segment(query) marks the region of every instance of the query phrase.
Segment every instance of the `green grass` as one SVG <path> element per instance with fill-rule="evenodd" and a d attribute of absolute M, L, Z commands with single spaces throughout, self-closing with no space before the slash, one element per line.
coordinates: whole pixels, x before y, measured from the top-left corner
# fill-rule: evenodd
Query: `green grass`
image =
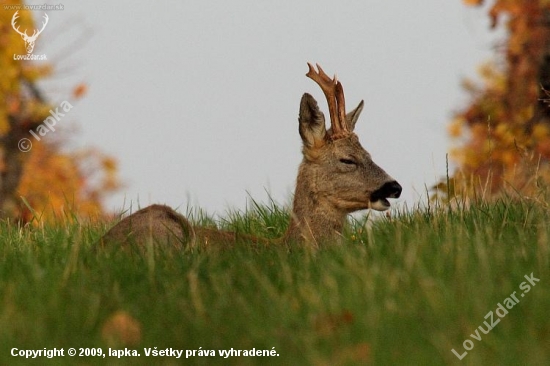
<path fill-rule="evenodd" d="M 144 253 L 97 249 L 93 244 L 106 229 L 97 225 L 74 224 L 56 227 L 22 228 L 0 222 L 0 364 L 118 364 L 122 365 L 191 364 L 360 365 L 546 365 L 550 357 L 550 214 L 545 204 L 528 201 L 503 200 L 493 204 L 479 203 L 466 210 L 427 210 L 396 214 L 369 224 L 361 220 L 350 223 L 346 244 L 314 251 L 297 249 L 290 252 L 278 247 L 251 250 L 244 246 L 220 252 L 173 252 L 157 250 Z M 31 360 L 10 356 L 11 348 L 28 349 L 73 348 L 117 348 L 102 336 L 102 329 L 108 318 L 117 311 L 124 311 L 141 325 L 141 338 L 138 344 L 125 347 L 138 350 L 140 358 L 63 357 Z M 283 232 L 287 214 L 275 205 L 255 205 L 249 213 L 233 213 L 219 225 L 263 236 L 274 237 Z M 201 350 L 276 350 L 278 357 L 196 357 L 177 359 L 166 357 L 145 357 L 143 348 Z M 482 339 L 475 340 L 470 336 L 485 321 L 485 317 L 515 291 L 519 301 L 488 334 L 478 332 Z M 540 281 L 522 298 L 520 285 L 530 273 Z M 463 341 L 472 340 L 473 347 L 461 361 L 451 351 L 464 352 Z"/>

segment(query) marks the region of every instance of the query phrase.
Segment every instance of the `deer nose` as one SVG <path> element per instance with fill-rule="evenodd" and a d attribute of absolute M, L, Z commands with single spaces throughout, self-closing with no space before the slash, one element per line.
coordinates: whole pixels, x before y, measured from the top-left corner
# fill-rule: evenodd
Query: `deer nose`
<path fill-rule="evenodd" d="M 375 192 L 377 196 L 385 198 L 399 198 L 402 191 L 402 188 L 400 184 L 396 181 L 392 181 L 382 184 L 384 185 Z"/>

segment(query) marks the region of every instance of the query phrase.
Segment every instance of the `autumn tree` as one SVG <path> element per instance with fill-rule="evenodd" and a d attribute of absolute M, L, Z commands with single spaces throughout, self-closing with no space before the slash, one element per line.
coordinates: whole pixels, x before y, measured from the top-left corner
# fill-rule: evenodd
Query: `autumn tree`
<path fill-rule="evenodd" d="M 495 48 L 497 54 L 494 60 L 483 65 L 480 69 L 481 84 L 466 80 L 463 85 L 471 97 L 469 105 L 457 113 L 449 127 L 449 133 L 458 143 L 451 151 L 451 157 L 459 168 L 448 178 L 435 187 L 440 194 L 454 196 L 482 196 L 486 198 L 494 197 L 505 192 L 533 196 L 543 192 L 550 181 L 550 109 L 548 104 L 550 87 L 550 0 L 494 0 L 490 5 L 489 15 L 492 28 L 506 27 L 506 39 Z M 468 6 L 482 6 L 483 0 L 464 0 Z"/>
<path fill-rule="evenodd" d="M 64 146 L 67 135 L 58 131 L 64 129 L 59 125 L 52 129 L 48 128 L 47 121 L 60 116 L 57 112 L 64 113 L 74 107 L 86 88 L 79 84 L 62 101 L 49 101 L 46 95 L 38 86 L 38 81 L 55 75 L 54 66 L 45 61 L 18 59 L 17 55 L 29 54 L 21 35 L 14 29 L 29 29 L 28 36 L 39 27 L 44 19 L 37 20 L 38 27 L 32 17 L 33 12 L 21 10 L 14 16 L 16 10 L 10 9 L 5 5 L 23 5 L 19 0 L 2 4 L 0 11 L 0 217 L 26 222 L 32 219 L 51 220 L 67 217 L 96 218 L 104 214 L 102 202 L 106 196 L 118 188 L 116 164 L 114 159 L 93 148 L 77 151 L 65 151 Z M 44 12 L 34 12 L 41 17 Z M 12 22 L 17 22 L 17 26 L 12 26 Z"/>

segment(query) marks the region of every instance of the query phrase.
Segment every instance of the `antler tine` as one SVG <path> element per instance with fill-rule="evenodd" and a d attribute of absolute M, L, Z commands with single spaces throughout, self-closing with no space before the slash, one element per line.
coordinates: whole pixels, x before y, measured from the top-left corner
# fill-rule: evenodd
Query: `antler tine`
<path fill-rule="evenodd" d="M 39 30 L 37 35 L 41 33 L 42 33 L 42 32 L 45 28 L 48 23 L 49 19 L 48 15 L 46 14 L 45 13 L 43 17 L 45 20 L 42 25 L 42 29 L 40 31 Z"/>
<path fill-rule="evenodd" d="M 349 134 L 345 122 L 345 104 L 343 90 L 341 83 L 337 79 L 336 75 L 331 79 L 318 64 L 316 64 L 318 72 L 309 62 L 308 64 L 309 70 L 306 76 L 316 82 L 321 88 L 327 100 L 329 111 L 332 130 L 332 134 L 331 138 L 334 140 L 345 136 Z"/>
<path fill-rule="evenodd" d="M 335 127 L 335 123 L 338 117 L 336 112 L 337 110 L 335 92 L 334 88 L 335 86 L 334 80 L 329 77 L 322 69 L 318 64 L 316 64 L 318 71 L 315 71 L 315 68 L 308 62 L 309 72 L 305 75 L 316 82 L 321 88 L 327 100 L 329 111 L 331 124 L 333 127 L 333 131 L 339 127 Z"/>
<path fill-rule="evenodd" d="M 317 66 L 319 76 L 324 80 L 331 82 L 335 84 L 336 82 L 336 76 L 332 79 L 327 75 L 318 63 L 316 63 L 316 68 Z M 311 71 L 312 67 L 311 64 L 308 63 Z M 313 69 L 314 71 L 314 68 Z"/>
<path fill-rule="evenodd" d="M 337 80 L 336 89 L 336 97 L 338 112 L 338 118 L 339 128 L 343 133 L 345 135 L 350 134 L 347 128 L 346 119 L 345 99 L 342 84 Z M 333 138 L 338 138 L 341 136 L 336 136 Z"/>
<path fill-rule="evenodd" d="M 11 23 L 14 30 L 19 34 L 23 36 L 24 35 L 26 35 L 26 29 L 24 33 L 19 30 L 19 26 L 16 26 L 16 21 L 19 17 L 18 11 L 16 11 L 13 16 L 12 18 L 12 22 Z"/>

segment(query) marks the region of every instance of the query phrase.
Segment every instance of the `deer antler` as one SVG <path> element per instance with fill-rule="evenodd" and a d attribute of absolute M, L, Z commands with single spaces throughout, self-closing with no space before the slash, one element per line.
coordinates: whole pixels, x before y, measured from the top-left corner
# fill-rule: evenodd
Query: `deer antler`
<path fill-rule="evenodd" d="M 348 130 L 345 117 L 345 101 L 342 84 L 337 79 L 336 75 L 331 79 L 322 69 L 319 64 L 316 64 L 318 71 L 308 62 L 309 72 L 305 75 L 316 82 L 321 88 L 327 100 L 331 122 L 332 132 L 331 139 L 334 140 L 347 136 L 351 133 Z"/>
<path fill-rule="evenodd" d="M 16 23 L 17 18 L 19 18 L 18 11 L 16 11 L 12 18 L 12 22 L 11 23 L 13 28 L 16 32 L 22 36 L 27 36 L 26 31 L 25 29 L 25 33 L 19 31 L 19 26 L 16 27 L 15 21 Z"/>
<path fill-rule="evenodd" d="M 24 33 L 19 30 L 19 26 L 16 26 L 16 20 L 19 18 L 18 11 L 16 11 L 12 18 L 12 22 L 11 23 L 14 30 L 19 34 L 24 37 L 32 39 L 33 38 L 37 38 L 39 34 L 43 31 L 47 24 L 49 20 L 48 14 L 44 14 L 45 21 L 43 23 L 42 27 L 39 31 L 35 29 L 32 35 L 33 36 L 28 36 L 26 32 L 27 31 L 26 29 Z"/>
<path fill-rule="evenodd" d="M 34 33 L 33 33 L 33 37 L 38 36 L 43 31 L 47 24 L 49 20 L 49 18 L 47 14 L 44 14 L 45 21 L 44 21 L 41 29 L 39 30 L 41 31 L 36 31 L 36 29 Z M 34 34 L 35 33 L 36 33 L 36 35 Z"/>

